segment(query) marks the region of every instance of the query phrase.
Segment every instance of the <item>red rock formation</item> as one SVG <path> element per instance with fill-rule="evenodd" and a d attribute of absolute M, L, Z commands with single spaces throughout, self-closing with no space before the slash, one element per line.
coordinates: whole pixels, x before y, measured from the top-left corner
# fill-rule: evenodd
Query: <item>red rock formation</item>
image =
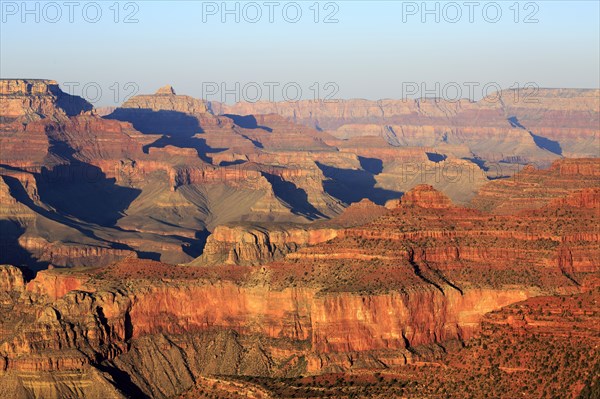
<path fill-rule="evenodd" d="M 310 227 L 298 225 L 280 225 L 250 225 L 218 226 L 209 237 L 205 246 L 203 255 L 192 263 L 197 265 L 208 264 L 258 264 L 278 259 L 291 252 L 295 252 L 298 248 L 308 245 L 314 245 L 335 238 L 338 230 L 331 228 Z"/>
<path fill-rule="evenodd" d="M 202 256 L 195 260 L 191 265 L 220 264 L 247 264 L 252 265 L 264 263 L 278 259 L 303 247 L 314 245 L 334 239 L 343 228 L 364 224 L 369 222 L 387 213 L 386 209 L 365 199 L 346 208 L 343 213 L 328 221 L 321 221 L 310 224 L 242 224 L 218 226 L 208 238 Z"/>
<path fill-rule="evenodd" d="M 385 294 L 367 297 L 350 293 L 332 294 L 316 297 L 313 289 L 286 289 L 282 291 L 266 291 L 260 287 L 241 288 L 231 283 L 212 285 L 183 282 L 140 287 L 129 293 L 98 292 L 94 293 L 56 291 L 58 280 L 44 276 L 36 279 L 31 287 L 44 287 L 52 295 L 62 294 L 61 300 L 48 307 L 38 308 L 35 322 L 27 329 L 0 344 L 1 351 L 6 354 L 9 370 L 22 371 L 33 371 L 78 369 L 94 359 L 63 357 L 58 363 L 45 365 L 35 358 L 14 355 L 46 350 L 63 351 L 68 348 L 90 350 L 110 359 L 125 351 L 122 340 L 157 334 L 187 334 L 218 329 L 233 329 L 242 334 L 258 334 L 275 339 L 310 340 L 308 372 L 316 372 L 335 365 L 325 360 L 329 354 L 378 350 L 396 350 L 405 349 L 408 343 L 415 345 L 441 340 L 461 334 L 467 338 L 476 328 L 478 317 L 470 311 L 463 312 L 458 309 L 469 309 L 475 301 L 483 312 L 525 297 L 525 292 L 476 292 L 446 298 L 434 289 L 407 295 Z M 59 335 L 54 339 L 40 341 L 42 331 L 48 329 Z M 65 289 L 76 276 L 62 280 L 61 289 Z M 43 295 L 43 288 L 27 288 L 38 295 Z M 487 298 L 485 304 L 479 299 L 483 296 Z M 355 319 L 356 313 L 364 315 Z M 403 351 L 397 354 L 404 357 Z"/>
<path fill-rule="evenodd" d="M 453 205 L 449 198 L 429 185 L 419 185 L 403 195 L 400 201 L 401 206 L 416 206 L 424 208 L 441 209 L 449 208 Z"/>
<path fill-rule="evenodd" d="M 65 94 L 52 81 L 4 80 L 0 82 L 1 214 L 3 241 L 39 261 L 67 266 L 111 266 L 91 269 L 41 271 L 26 285 L 18 268 L 0 266 L 0 392 L 6 396 L 62 397 L 70 395 L 107 397 L 125 394 L 130 396 L 173 397 L 192 387 L 207 374 L 282 377 L 398 365 L 424 360 L 433 346 L 468 340 L 478 332 L 482 314 L 535 295 L 586 291 L 600 284 L 597 253 L 600 168 L 596 159 L 560 159 L 547 170 L 526 169 L 512 178 L 487 183 L 468 210 L 448 198 L 464 203 L 487 179 L 491 161 L 548 163 L 561 155 L 588 154 L 597 148 L 598 91 L 544 91 L 538 106 L 515 102 L 367 101 L 212 106 L 228 116 L 215 116 L 206 102 L 177 94 L 167 85 L 154 94 L 134 97 L 104 119 L 89 111 L 89 105 Z M 207 230 L 213 230 L 195 266 L 177 266 L 135 259 L 136 255 L 158 257 L 177 263 L 190 261 Z M 448 166 L 468 169 L 467 181 L 439 181 L 438 170 Z M 426 176 L 407 177 L 406 164 L 426 169 Z M 382 207 L 362 199 L 368 196 L 379 203 L 407 191 L 401 199 Z M 510 324 L 522 328 L 529 321 L 512 318 Z M 57 173 L 58 181 L 50 181 L 48 173 Z"/>
<path fill-rule="evenodd" d="M 71 291 L 80 290 L 85 286 L 85 275 L 82 280 L 82 276 L 70 275 L 56 271 L 56 269 L 50 269 L 38 272 L 35 278 L 26 284 L 26 290 L 35 294 L 48 297 L 52 300 L 64 297 L 68 293 Z"/>
<path fill-rule="evenodd" d="M 21 271 L 17 268 L 13 266 L 7 265 L 2 265 L 0 268 L 0 291 L 6 292 L 15 291 L 22 291 L 25 286 L 24 279 Z"/>
<path fill-rule="evenodd" d="M 327 130 L 342 138 L 357 136 L 380 136 L 393 145 L 406 145 L 429 146 L 447 142 L 465 143 L 471 148 L 472 152 L 492 161 L 547 162 L 557 157 L 539 146 L 530 133 L 558 142 L 561 154 L 569 157 L 598 156 L 599 95 L 597 90 L 551 89 L 540 89 L 533 93 L 522 90 L 508 90 L 493 94 L 477 102 L 434 99 L 368 101 L 364 100 L 311 101 L 272 103 L 267 102 L 227 104 L 212 103 L 211 107 L 216 113 L 249 115 L 276 113 L 298 123 Z"/>
<path fill-rule="evenodd" d="M 66 120 L 68 116 L 78 115 L 83 112 L 92 110 L 92 106 L 80 97 L 68 95 L 60 90 L 56 81 L 36 79 L 31 80 L 15 79 L 0 79 L 0 115 L 10 121 L 16 120 L 22 122 L 27 122 L 44 118 L 50 118 L 56 120 Z"/>
<path fill-rule="evenodd" d="M 284 380 L 264 378 L 258 379 L 228 377 L 225 381 L 232 381 L 252 388 L 257 380 L 266 394 L 275 397 L 288 397 L 300 387 L 306 396 L 415 397 L 514 397 L 537 398 L 546 396 L 569 397 L 594 397 L 600 383 L 598 358 L 599 324 L 598 300 L 600 293 L 597 289 L 589 292 L 566 296 L 556 296 L 531 298 L 489 314 L 483 320 L 481 333 L 477 338 L 465 341 L 463 345 L 446 345 L 444 352 L 432 350 L 429 358 L 411 365 L 391 367 L 373 372 L 334 373 L 317 376 L 301 376 Z M 192 394 L 203 388 L 199 386 L 184 398 L 198 398 Z M 370 367 L 377 368 L 372 362 Z"/>
<path fill-rule="evenodd" d="M 566 159 L 554 162 L 549 169 L 536 169 L 532 167 L 525 168 L 519 173 L 509 179 L 495 180 L 486 184 L 472 201 L 473 205 L 479 209 L 501 214 L 513 213 L 525 209 L 536 209 L 548 204 L 551 200 L 568 195 L 576 190 L 587 188 L 595 188 L 600 186 L 600 159 Z"/>
<path fill-rule="evenodd" d="M 387 214 L 387 210 L 383 207 L 375 204 L 371 201 L 367 199 L 364 199 L 358 202 L 353 203 L 341 214 L 332 219 L 328 222 L 326 224 L 337 227 L 352 227 L 366 224 L 374 220 Z"/>
<path fill-rule="evenodd" d="M 595 187 L 593 188 L 587 188 L 576 191 L 566 197 L 554 199 L 547 205 L 551 208 L 559 208 L 569 206 L 579 208 L 598 208 L 600 205 L 600 187 Z"/>
<path fill-rule="evenodd" d="M 349 215 L 372 209 L 381 215 L 362 226 L 341 227 L 349 218 L 340 217 L 333 238 L 322 236 L 323 230 L 263 231 L 260 240 L 256 233 L 259 229 L 221 228 L 213 244 L 235 242 L 238 254 L 268 257 L 299 240 L 309 245 L 279 261 L 256 268 L 244 266 L 176 266 L 132 259 L 91 271 L 61 271 L 56 269 L 41 273 L 27 285 L 27 295 L 6 298 L 0 350 L 5 376 L 28 373 L 69 372 L 77 374 L 104 361 L 115 379 L 124 370 L 134 385 L 147 395 L 169 397 L 192 387 L 202 374 L 284 376 L 418 362 L 421 356 L 414 348 L 435 343 L 469 339 L 478 333 L 481 317 L 488 312 L 535 295 L 589 290 L 600 282 L 592 248 L 598 244 L 598 190 L 587 192 L 576 201 L 569 199 L 515 216 L 493 216 L 476 210 L 450 206 L 448 199 L 428 186 L 420 186 L 406 194 L 399 207 L 386 211 L 364 202 L 349 209 Z M 143 367 L 150 359 L 166 359 L 150 368 Z M 2 276 L 14 276 L 16 269 L 8 268 Z M 19 317 L 27 321 L 27 328 L 19 328 Z M 263 248 L 266 253 L 253 254 L 254 248 Z M 14 287 L 19 278 L 8 277 Z"/>
<path fill-rule="evenodd" d="M 120 108 L 123 109 L 147 109 L 155 111 L 162 111 L 160 110 L 180 112 L 187 114 L 204 114 L 209 111 L 205 102 L 188 96 L 177 95 L 172 86 L 167 85 L 162 87 L 153 95 L 138 95 L 133 97 L 124 103 Z"/>
<path fill-rule="evenodd" d="M 29 235 L 23 235 L 18 238 L 19 246 L 30 253 L 39 261 L 62 266 L 78 266 L 82 265 L 107 264 L 126 257 L 135 257 L 136 253 L 131 250 L 113 248 L 105 246 L 68 243 L 56 242 L 51 243 L 40 237 L 33 237 Z"/>
<path fill-rule="evenodd" d="M 187 135 L 190 120 L 205 137 L 188 139 L 200 145 L 203 139 L 210 144 L 237 145 L 236 149 L 220 155 L 222 161 L 240 158 L 234 151 L 241 150 L 245 161 L 257 154 L 257 147 L 247 135 L 266 141 L 283 142 L 290 132 L 288 157 L 282 152 L 254 157 L 262 163 L 249 162 L 245 165 L 219 166 L 199 157 L 199 148 L 181 146 L 177 141 L 171 145 L 152 147 L 162 135 L 144 134 L 134 129 L 131 123 L 115 120 L 114 116 L 104 119 L 92 114 L 81 115 L 62 109 L 65 96 L 54 82 L 38 81 L 3 81 L 2 94 L 10 104 L 0 124 L 1 163 L 9 168 L 2 168 L 2 220 L 15 225 L 14 237 L 10 237 L 15 253 L 29 253 L 33 261 L 69 266 L 104 263 L 129 255 L 134 251 L 141 253 L 160 251 L 165 261 L 184 262 L 192 259 L 185 251 L 200 230 L 234 220 L 265 220 L 306 221 L 306 216 L 293 213 L 291 205 L 274 193 L 273 185 L 280 181 L 307 193 L 307 207 L 313 210 L 310 218 L 337 215 L 342 209 L 341 203 L 324 192 L 321 182 L 323 175 L 313 161 L 318 157 L 309 151 L 295 152 L 293 142 L 305 140 L 307 133 L 314 134 L 307 145 L 308 149 L 327 149 L 331 152 L 322 159 L 332 163 L 359 165 L 358 160 L 348 154 L 336 158 L 337 151 L 320 141 L 317 132 L 305 127 L 292 125 L 277 116 L 270 131 L 236 126 L 228 117 L 218 118 L 209 112 L 204 102 L 185 96 L 177 96 L 172 89 L 166 88 L 155 95 L 134 97 L 122 108 L 123 112 L 150 112 L 153 117 L 168 115 L 166 128 Z M 93 226 L 81 224 L 84 218 L 81 202 L 95 202 L 116 203 L 117 209 L 103 209 L 99 214 L 120 213 L 119 229 L 102 225 L 96 219 Z M 141 192 L 136 201 L 126 208 L 136 192 Z M 90 198 L 88 190 L 103 187 Z M 236 203 L 236 211 L 227 210 L 229 203 Z M 275 176 L 278 182 L 272 183 L 265 176 Z M 298 166 L 290 165 L 290 161 L 298 160 Z M 167 236 L 187 238 L 178 241 Z M 19 262 L 31 261 L 21 256 Z"/>
<path fill-rule="evenodd" d="M 346 205 L 367 197 L 380 204 L 424 182 L 447 194 L 455 203 L 467 203 L 493 172 L 483 172 L 475 162 L 484 162 L 482 168 L 490 168 L 489 161 L 502 159 L 522 162 L 532 156 L 545 162 L 557 156 L 540 149 L 528 130 L 518 125 L 530 120 L 536 129 L 549 129 L 553 121 L 535 122 L 542 114 L 555 119 L 562 110 L 566 111 L 560 123 L 570 140 L 578 143 L 589 139 L 590 124 L 595 120 L 594 97 L 585 91 L 544 92 L 541 109 L 527 105 L 461 101 L 457 103 L 430 100 L 408 101 L 351 101 L 335 103 L 259 104 L 247 108 L 257 115 L 247 115 L 244 105 L 219 110 L 229 116 L 216 116 L 207 102 L 178 94 L 171 86 L 162 87 L 156 94 L 133 97 L 106 118 L 99 118 L 87 105 L 61 91 L 54 81 L 30 80 L 3 80 L 0 92 L 5 107 L 0 110 L 0 161 L 3 165 L 1 195 L 5 200 L 1 218 L 16 226 L 9 242 L 25 245 L 23 253 L 37 247 L 30 261 L 55 262 L 60 265 L 81 265 L 86 263 L 107 262 L 134 252 L 159 256 L 171 262 L 189 262 L 192 258 L 186 249 L 202 246 L 199 237 L 220 224 L 244 221 L 273 222 L 301 222 L 337 216 Z M 81 203 L 94 203 L 106 220 L 87 215 Z M 528 116 L 526 121 L 507 121 L 506 109 Z M 458 169 L 462 171 L 461 179 L 443 173 Z M 474 154 L 488 157 L 484 160 L 467 161 Z M 592 116 L 586 119 L 579 117 L 585 112 Z M 328 133 L 314 128 L 316 123 Z"/>

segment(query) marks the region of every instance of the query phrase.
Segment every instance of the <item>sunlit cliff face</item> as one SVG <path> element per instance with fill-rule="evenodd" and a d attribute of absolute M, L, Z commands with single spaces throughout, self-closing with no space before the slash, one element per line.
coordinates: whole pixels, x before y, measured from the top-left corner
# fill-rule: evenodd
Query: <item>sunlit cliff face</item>
<path fill-rule="evenodd" d="M 418 367 L 440 367 L 460 380 L 465 365 L 479 365 L 467 373 L 475 381 L 490 370 L 499 385 L 504 382 L 500 367 L 539 374 L 540 386 L 574 372 L 567 366 L 548 374 L 490 361 L 488 349 L 473 349 L 473 343 L 483 339 L 490 348 L 502 342 L 497 325 L 528 351 L 529 331 L 544 321 L 534 302 L 543 307 L 556 296 L 579 297 L 591 309 L 600 283 L 598 258 L 600 163 L 589 151 L 597 141 L 597 100 L 593 91 L 543 91 L 539 104 L 395 100 L 225 105 L 179 95 L 168 85 L 154 94 L 136 96 L 102 118 L 84 100 L 64 94 L 53 81 L 3 79 L 0 127 L 0 230 L 3 247 L 0 270 L 0 392 L 10 397 L 151 397 L 206 396 L 205 388 L 225 398 L 236 390 L 257 397 L 289 396 L 305 378 L 330 378 L 347 394 L 346 376 L 409 372 L 423 380 Z M 430 391 L 399 391 L 399 383 L 384 395 L 431 395 Z M 591 326 L 583 309 L 569 326 Z M 447 382 L 432 370 L 430 387 Z M 591 349 L 577 341 L 579 360 Z M 530 305 L 527 316 L 516 311 L 523 300 Z"/>

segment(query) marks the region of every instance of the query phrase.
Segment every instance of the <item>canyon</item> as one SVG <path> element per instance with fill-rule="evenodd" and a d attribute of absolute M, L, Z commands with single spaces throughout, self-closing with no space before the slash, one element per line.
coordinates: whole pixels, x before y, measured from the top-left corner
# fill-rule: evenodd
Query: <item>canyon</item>
<path fill-rule="evenodd" d="M 447 102 L 440 99 L 222 104 L 179 94 L 168 84 L 153 94 L 137 95 L 115 108 L 101 113 L 81 98 L 64 93 L 52 80 L 2 79 L 0 89 L 0 395 L 18 398 L 134 398 L 397 396 L 456 397 L 508 392 L 534 398 L 553 390 L 572 398 L 598 388 L 593 372 L 598 368 L 597 322 L 600 280 L 600 141 L 600 94 L 599 90 L 541 89 L 536 102 L 525 101 L 510 90 L 496 93 L 501 100 Z M 560 367 L 550 369 L 543 359 L 560 359 Z M 490 377 L 499 383 L 490 389 Z M 565 357 L 570 344 L 574 354 Z"/>
<path fill-rule="evenodd" d="M 421 184 L 365 224 L 345 227 L 338 221 L 336 237 L 323 237 L 318 230 L 312 231 L 314 239 L 304 247 L 276 258 L 260 258 L 261 266 L 233 265 L 221 262 L 177 266 L 131 257 L 109 265 L 94 268 L 52 269 L 38 272 L 27 284 L 19 268 L 3 265 L 2 336 L 1 344 L 3 392 L 25 397 L 61 397 L 70 391 L 86 397 L 107 396 L 172 397 L 197 388 L 210 376 L 282 378 L 357 372 L 367 369 L 391 370 L 401 366 L 433 361 L 454 345 L 478 339 L 484 314 L 518 302 L 543 295 L 576 295 L 594 291 L 600 284 L 597 256 L 600 189 L 585 189 L 535 210 L 519 211 L 518 215 L 498 215 L 454 205 L 448 197 L 428 185 Z M 364 203 L 359 208 L 370 209 L 376 205 Z"/>
<path fill-rule="evenodd" d="M 62 92 L 55 81 L 4 79 L 1 86 L 0 163 L 2 206 L 2 241 L 7 250 L 3 262 L 25 264 L 37 270 L 48 265 L 77 266 L 104 264 L 133 255 L 170 263 L 189 263 L 202 255 L 209 236 L 233 224 L 266 226 L 285 231 L 286 224 L 303 225 L 326 221 L 342 214 L 349 205 L 365 199 L 382 206 L 420 184 L 430 184 L 459 204 L 477 207 L 498 207 L 490 203 L 504 194 L 501 181 L 510 185 L 526 165 L 541 171 L 572 158 L 587 158 L 588 168 L 597 169 L 592 157 L 597 156 L 598 92 L 593 90 L 541 90 L 536 104 L 522 101 L 510 91 L 498 93 L 502 101 L 386 100 L 379 101 L 349 100 L 335 102 L 261 103 L 218 104 L 176 94 L 175 88 L 166 85 L 152 95 L 136 95 L 102 117 L 86 100 Z M 557 194 L 566 195 L 570 189 L 597 186 L 597 172 L 576 172 Z M 532 208 L 543 204 L 521 199 Z M 499 139 L 515 147 L 505 147 Z M 579 179 L 583 173 L 592 179 Z"/>

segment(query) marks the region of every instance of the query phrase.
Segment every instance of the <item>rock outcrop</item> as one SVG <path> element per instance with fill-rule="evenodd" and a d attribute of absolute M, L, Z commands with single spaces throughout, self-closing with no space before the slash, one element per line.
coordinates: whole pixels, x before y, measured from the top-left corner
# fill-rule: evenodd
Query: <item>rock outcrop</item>
<path fill-rule="evenodd" d="M 318 244 L 334 239 L 345 228 L 368 223 L 387 213 L 385 208 L 377 205 L 365 199 L 357 203 L 351 204 L 343 213 L 328 221 L 321 221 L 310 224 L 241 224 L 217 226 L 209 237 L 203 251 L 203 255 L 192 262 L 191 265 L 223 264 L 254 265 L 265 263 L 283 258 L 288 254 L 295 252 L 301 248 Z"/>
<path fill-rule="evenodd" d="M 186 114 L 204 114 L 209 111 L 205 102 L 185 95 L 177 95 L 171 85 L 162 86 L 154 95 L 137 95 L 131 98 L 121 105 L 118 109 L 145 109 L 155 111 L 167 111 L 180 112 Z"/>
<path fill-rule="evenodd" d="M 134 253 L 139 256 L 157 258 L 175 263 L 189 261 L 199 255 L 197 248 L 201 248 L 207 231 L 220 224 L 242 220 L 298 222 L 334 216 L 343 210 L 343 204 L 325 192 L 320 181 L 324 178 L 316 164 L 311 149 L 326 149 L 329 153 L 322 159 L 343 166 L 360 167 L 357 157 L 347 153 L 337 158 L 337 150 L 323 143 L 311 129 L 291 124 L 280 117 L 261 119 L 261 123 L 271 121 L 274 127 L 239 127 L 228 117 L 218 118 L 211 114 L 203 101 L 175 94 L 172 88 L 163 88 L 155 95 L 135 96 L 105 119 L 93 114 L 72 112 L 62 107 L 64 95 L 54 81 L 3 81 L 2 94 L 4 98 L 0 131 L 2 181 L 0 186 L 3 202 L 0 210 L 3 242 L 10 246 L 2 260 L 38 268 L 51 263 L 61 266 L 74 266 L 106 264 Z M 276 148 L 278 140 L 285 142 L 286 132 L 290 133 L 288 152 L 266 152 L 258 139 Z M 307 140 L 306 150 L 294 151 L 294 140 L 302 141 L 307 132 L 316 136 Z M 212 145 L 231 147 L 231 151 L 221 148 L 213 149 Z M 306 199 L 296 195 L 305 191 Z M 216 154 L 214 163 L 210 156 Z"/>
<path fill-rule="evenodd" d="M 171 398 L 193 388 L 207 375 L 283 377 L 389 367 L 434 359 L 437 348 L 468 341 L 479 333 L 483 314 L 541 294 L 567 294 L 588 291 L 600 284 L 596 250 L 600 239 L 597 189 L 578 192 L 536 210 L 525 211 L 516 216 L 499 216 L 453 205 L 431 186 L 420 186 L 405 194 L 405 200 L 390 210 L 363 201 L 348 209 L 349 214 L 380 213 L 358 227 L 343 215 L 328 223 L 330 228 L 262 231 L 255 226 L 222 228 L 213 243 L 215 256 L 275 259 L 258 267 L 211 264 L 179 266 L 130 258 L 107 267 L 75 270 L 53 269 L 42 272 L 24 286 L 17 268 L 2 267 L 3 286 L 12 292 L 1 300 L 0 385 L 3 389 L 54 396 L 73 390 L 91 396 L 113 383 L 114 394 Z M 288 255 L 284 253 L 299 241 L 305 246 Z M 37 385 L 26 378 L 33 374 L 46 383 Z"/>
<path fill-rule="evenodd" d="M 224 379 L 250 388 L 254 387 L 257 380 L 267 397 L 289 397 L 294 390 L 301 389 L 306 396 L 415 397 L 514 397 L 537 398 L 541 396 L 578 397 L 584 398 L 595 397 L 600 379 L 597 372 L 600 368 L 598 361 L 599 325 L 598 299 L 600 291 L 594 290 L 588 292 L 565 296 L 552 296 L 531 298 L 486 315 L 479 336 L 458 345 L 446 345 L 445 352 L 439 351 L 435 359 L 401 367 L 393 367 L 374 373 L 338 373 L 331 375 L 297 377 L 284 380 L 263 378 L 255 379 L 241 377 Z M 196 398 L 193 394 L 207 388 L 199 384 L 186 398 Z"/>
<path fill-rule="evenodd" d="M 280 376 L 348 369 L 373 356 L 383 356 L 386 362 L 402 364 L 413 357 L 406 346 L 441 341 L 458 335 L 467 338 L 475 329 L 477 318 L 469 309 L 476 301 L 481 313 L 527 297 L 526 292 L 476 292 L 445 297 L 438 292 L 428 290 L 407 294 L 385 294 L 367 297 L 350 293 L 317 296 L 313 289 L 289 289 L 274 291 L 259 287 L 240 287 L 229 282 L 214 285 L 172 280 L 167 284 L 121 288 L 117 290 L 89 292 L 73 291 L 44 306 L 44 296 L 36 292 L 39 303 L 26 328 L 17 330 L 18 323 L 11 327 L 12 318 L 4 319 L 3 328 L 9 328 L 0 345 L 0 351 L 6 363 L 0 378 L 4 389 L 16 380 L 22 384 L 21 389 L 35 389 L 40 393 L 70 389 L 96 368 L 109 373 L 102 380 L 118 379 L 121 373 L 127 373 L 133 384 L 146 395 L 154 397 L 170 397 L 190 388 L 201 375 L 212 374 Z M 22 378 L 34 372 L 44 380 L 57 373 L 65 375 L 61 386 L 51 382 L 45 387 L 25 384 Z M 149 359 L 166 359 L 163 363 L 144 368 Z M 96 388 L 89 384 L 81 388 L 85 396 Z M 22 312 L 26 309 L 17 304 L 11 312 Z M 357 312 L 364 315 L 365 319 L 354 319 Z M 119 385 L 128 394 L 135 392 Z M 482 296 L 486 297 L 485 304 L 479 301 Z M 259 335 L 260 342 L 250 338 Z M 419 317 L 413 313 L 419 308 Z"/>
<path fill-rule="evenodd" d="M 391 209 L 397 208 L 399 206 L 404 206 L 408 207 L 413 206 L 417 206 L 422 208 L 441 209 L 449 208 L 453 205 L 449 198 L 442 193 L 434 189 L 432 186 L 423 184 L 415 187 L 415 188 L 404 194 L 400 200 L 392 200 L 386 204 L 386 208 Z"/>
<path fill-rule="evenodd" d="M 169 85 L 165 85 L 157 90 L 156 95 L 176 95 L 176 93 L 173 87 Z"/>
<path fill-rule="evenodd" d="M 11 250 L 0 260 L 39 269 L 51 263 L 61 266 L 88 266 L 107 263 L 132 255 L 175 263 L 187 263 L 200 256 L 207 237 L 220 225 L 257 224 L 269 236 L 269 230 L 282 231 L 290 224 L 320 223 L 340 215 L 348 205 L 366 199 L 380 206 L 421 184 L 429 184 L 458 205 L 468 204 L 483 186 L 473 206 L 507 213 L 524 208 L 539 208 L 547 203 L 540 198 L 565 196 L 574 190 L 598 185 L 594 177 L 583 179 L 594 160 L 562 160 L 565 177 L 548 184 L 549 191 L 534 193 L 535 176 L 523 196 L 515 195 L 515 207 L 492 198 L 512 189 L 505 177 L 515 174 L 511 167 L 535 158 L 541 166 L 567 153 L 566 148 L 572 144 L 571 153 L 593 147 L 597 117 L 595 91 L 542 91 L 539 106 L 519 104 L 506 96 L 502 103 L 485 101 L 452 103 L 434 100 L 369 102 L 361 100 L 326 103 L 268 104 L 221 106 L 176 93 L 169 85 L 152 94 L 135 96 L 103 118 L 87 104 L 62 92 L 53 80 L 2 80 L 0 120 L 1 172 L 0 195 L 3 201 L 0 213 L 3 240 Z M 283 245 L 287 238 L 257 239 L 259 243 L 279 242 L 277 249 L 237 249 L 247 254 L 237 259 L 222 245 L 213 253 L 237 263 L 271 260 L 303 247 L 302 238 Z M 565 141 L 541 130 L 560 125 Z M 209 239 L 208 252 L 212 251 L 214 239 Z M 562 145 L 559 152 L 552 140 Z"/>
<path fill-rule="evenodd" d="M 287 254 L 293 252 L 306 245 L 314 245 L 335 238 L 338 230 L 331 228 L 308 227 L 299 225 L 280 225 L 250 225 L 218 226 L 208 238 L 203 255 L 192 263 L 197 265 L 208 264 L 259 264 L 282 258 Z"/>
<path fill-rule="evenodd" d="M 348 140 L 363 136 L 379 136 L 391 145 L 438 146 L 448 143 L 465 143 L 474 154 L 495 162 L 502 160 L 509 162 L 536 162 L 544 164 L 554 159 L 559 155 L 574 157 L 598 156 L 599 140 L 597 133 L 600 118 L 598 90 L 552 89 L 539 89 L 534 93 L 524 90 L 507 90 L 492 94 L 476 103 L 467 100 L 449 101 L 443 99 L 389 100 L 370 101 L 365 100 L 308 101 L 272 103 L 267 102 L 227 104 L 210 103 L 215 113 L 243 115 L 277 113 L 295 122 L 328 131 L 340 138 Z"/>
<path fill-rule="evenodd" d="M 24 289 L 25 285 L 24 278 L 22 272 L 17 268 L 13 266 L 7 265 L 2 265 L 0 268 L 0 291 L 4 292 L 21 291 Z"/>
<path fill-rule="evenodd" d="M 592 158 L 568 159 L 556 161 L 547 169 L 539 169 L 529 166 L 511 178 L 492 181 L 482 187 L 478 194 L 472 199 L 472 205 L 477 208 L 499 214 L 509 214 L 525 209 L 533 209 L 540 208 L 552 201 L 581 189 L 596 188 L 600 186 L 600 160 Z"/>
<path fill-rule="evenodd" d="M 12 121 L 27 122 L 44 118 L 49 118 L 55 120 L 64 120 L 68 117 L 91 111 L 93 106 L 80 97 L 70 95 L 60 90 L 57 82 L 52 80 L 30 79 L 0 79 L 0 116 L 4 122 Z"/>

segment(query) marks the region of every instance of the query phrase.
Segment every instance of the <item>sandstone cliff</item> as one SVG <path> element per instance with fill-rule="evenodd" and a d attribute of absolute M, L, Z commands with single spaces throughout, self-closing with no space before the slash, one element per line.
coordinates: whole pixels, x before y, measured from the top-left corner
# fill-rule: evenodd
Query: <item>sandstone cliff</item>
<path fill-rule="evenodd" d="M 495 161 L 548 163 L 559 155 L 571 157 L 598 156 L 599 139 L 597 134 L 600 115 L 598 90 L 557 89 L 540 89 L 534 92 L 522 90 L 508 90 L 491 94 L 486 98 L 473 102 L 467 100 L 449 101 L 443 99 L 389 100 L 372 101 L 357 99 L 349 100 L 319 101 L 238 103 L 234 105 L 210 103 L 215 113 L 249 115 L 277 113 L 295 122 L 325 130 L 340 138 L 347 139 L 364 136 L 381 136 L 389 145 L 437 146 L 449 143 L 465 143 L 475 155 Z"/>
<path fill-rule="evenodd" d="M 283 377 L 389 367 L 431 359 L 437 352 L 417 348 L 467 341 L 478 334 L 483 314 L 543 293 L 575 293 L 590 290 L 600 283 L 596 253 L 598 235 L 598 190 L 585 190 L 536 210 L 523 212 L 517 216 L 497 216 L 452 205 L 447 198 L 429 186 L 420 186 L 405 195 L 405 199 L 386 210 L 365 202 L 357 204 L 351 212 L 378 211 L 379 215 L 362 225 L 345 224 L 352 218 L 339 217 L 334 237 L 325 237 L 322 230 L 275 231 L 258 239 L 251 229 L 223 228 L 220 242 L 230 246 L 216 249 L 215 254 L 237 253 L 268 258 L 286 251 L 285 242 L 303 241 L 307 245 L 281 259 L 257 267 L 224 265 L 178 266 L 129 258 L 105 268 L 70 270 L 51 269 L 40 273 L 25 286 L 16 268 L 2 267 L 3 287 L 10 293 L 1 301 L 2 325 L 0 386 L 5 392 L 57 398 L 67 392 L 79 392 L 75 396 L 105 394 L 171 398 L 201 383 L 204 375 Z M 108 390 L 114 380 L 120 391 Z M 34 374 L 44 383 L 27 378 Z M 247 239 L 238 244 L 239 233 Z"/>
<path fill-rule="evenodd" d="M 306 245 L 313 245 L 334 238 L 337 233 L 335 229 L 328 229 L 308 228 L 300 226 L 288 226 L 282 225 L 262 226 L 252 225 L 238 226 L 218 226 L 208 238 L 202 257 L 196 260 L 191 264 L 256 264 L 271 261 L 282 257 L 291 252 L 295 252 L 300 247 Z"/>
<path fill-rule="evenodd" d="M 49 118 L 55 120 L 64 120 L 68 117 L 92 110 L 93 106 L 83 99 L 63 92 L 56 81 L 36 79 L 32 80 L 16 79 L 0 79 L 0 115 L 4 121 L 10 121 L 17 120 L 23 122 L 27 122 L 44 118 Z"/>
<path fill-rule="evenodd" d="M 483 186 L 479 192 L 472 200 L 472 205 L 480 209 L 500 214 L 506 214 L 513 213 L 519 210 L 540 208 L 554 199 L 565 196 L 577 190 L 587 188 L 595 188 L 600 186 L 600 160 L 588 158 L 586 159 L 566 159 L 554 162 L 549 169 L 537 169 L 533 167 L 524 168 L 521 172 L 508 179 L 492 181 Z"/>
<path fill-rule="evenodd" d="M 317 222 L 310 224 L 238 224 L 217 226 L 209 237 L 203 251 L 203 255 L 192 262 L 191 265 L 222 264 L 255 265 L 283 258 L 287 254 L 295 252 L 302 247 L 314 245 L 331 240 L 337 236 L 339 232 L 348 227 L 364 224 L 386 214 L 385 208 L 374 204 L 370 201 L 365 199 L 346 208 L 343 213 L 330 220 Z"/>
<path fill-rule="evenodd" d="M 508 292 L 483 291 L 445 297 L 433 289 L 403 294 L 386 294 L 367 297 L 350 293 L 320 296 L 311 288 L 292 288 L 274 291 L 259 287 L 241 287 L 230 282 L 207 284 L 173 280 L 169 283 L 148 285 L 140 281 L 135 288 L 127 284 L 117 290 L 89 292 L 73 291 L 46 305 L 42 289 L 34 291 L 37 304 L 26 328 L 18 329 L 17 319 L 4 319 L 3 328 L 8 328 L 0 347 L 5 363 L 0 379 L 3 390 L 16 386 L 23 391 L 36 396 L 56 397 L 68 390 L 74 389 L 84 395 L 103 392 L 107 381 L 113 380 L 121 384 L 120 373 L 126 372 L 139 393 L 152 397 L 170 397 L 191 387 L 202 375 L 217 374 L 281 376 L 349 369 L 378 358 L 389 364 L 402 364 L 414 358 L 406 346 L 441 341 L 457 336 L 467 338 L 475 331 L 478 318 L 469 309 L 476 303 L 482 313 L 526 297 L 527 293 L 522 291 Z M 26 380 L 31 373 L 39 375 L 44 383 Z M 11 312 L 24 312 L 25 308 L 17 302 Z M 137 392 L 124 385 L 118 385 L 129 394 Z M 62 375 L 61 386 L 51 380 Z M 79 286 L 80 291 L 93 287 L 88 279 L 87 287 Z M 88 382 L 95 380 L 101 383 L 99 387 Z M 78 381 L 85 382 L 78 389 Z"/>

